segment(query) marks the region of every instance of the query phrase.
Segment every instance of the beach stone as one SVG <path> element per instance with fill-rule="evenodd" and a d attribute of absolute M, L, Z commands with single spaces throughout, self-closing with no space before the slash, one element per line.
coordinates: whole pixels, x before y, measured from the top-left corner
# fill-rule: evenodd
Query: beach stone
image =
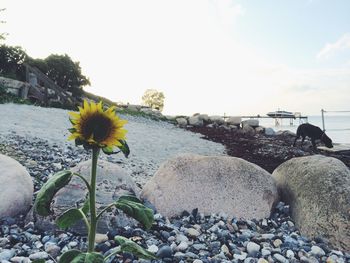
<path fill-rule="evenodd" d="M 257 127 L 255 129 L 256 134 L 257 133 L 264 133 L 265 128 L 261 126 Z"/>
<path fill-rule="evenodd" d="M 130 175 L 116 164 L 108 162 L 103 160 L 99 160 L 97 168 L 96 197 L 96 208 L 99 210 L 109 204 L 118 199 L 122 195 L 135 195 L 139 198 L 139 190 Z M 35 225 L 38 229 L 45 230 L 56 230 L 55 219 L 65 211 L 71 207 L 75 207 L 77 203 L 83 204 L 87 191 L 86 186 L 80 178 L 76 176 L 74 176 L 68 185 L 58 191 L 54 198 L 51 206 L 53 213 L 53 215 L 46 217 L 41 217 L 34 213 L 33 217 Z M 114 209 L 110 212 L 105 212 L 98 223 L 97 231 L 100 233 L 105 233 L 118 227 L 123 227 L 128 225 L 132 226 L 137 224 L 135 220 L 125 215 L 123 212 Z M 80 174 L 90 182 L 91 160 L 77 164 L 77 166 L 71 169 L 71 171 Z M 86 234 L 86 228 L 84 223 L 81 221 L 71 227 L 70 230 L 81 234 Z"/>
<path fill-rule="evenodd" d="M 0 201 L 0 218 L 7 217 L 12 217 L 21 214 L 27 213 L 30 208 L 32 202 L 33 194 L 33 188 L 34 190 L 32 179 L 26 169 L 18 162 L 12 158 L 4 155 L 0 154 Z"/>
<path fill-rule="evenodd" d="M 176 118 L 176 120 L 177 124 L 181 127 L 183 127 L 187 126 L 188 123 L 186 118 L 181 118 L 183 117 L 179 118 Z"/>
<path fill-rule="evenodd" d="M 334 158 L 317 155 L 304 157 L 294 158 L 282 164 L 273 172 L 273 176 L 276 180 L 282 200 L 290 205 L 292 218 L 302 234 L 311 237 L 321 236 L 329 241 L 332 246 L 336 248 L 341 248 L 345 250 L 350 250 L 350 181 L 350 170 L 339 160 Z"/>
<path fill-rule="evenodd" d="M 0 261 L 8 260 L 14 256 L 15 254 L 15 250 L 13 249 L 5 249 L 1 251 L 0 254 Z"/>
<path fill-rule="evenodd" d="M 250 126 L 254 128 L 258 127 L 259 125 L 259 120 L 253 119 L 250 119 L 242 121 L 242 127 L 244 128 L 246 126 Z"/>
<path fill-rule="evenodd" d="M 168 217 L 172 217 L 181 214 L 184 210 L 191 211 L 196 208 L 202 213 L 208 215 L 215 213 L 223 212 L 230 216 L 249 219 L 258 219 L 269 217 L 272 206 L 277 201 L 277 189 L 274 180 L 270 174 L 256 165 L 239 158 L 222 156 L 204 156 L 192 154 L 184 154 L 173 158 L 163 163 L 154 176 L 148 181 L 144 187 L 141 195 L 153 204 L 161 214 Z"/>
<path fill-rule="evenodd" d="M 257 244 L 253 242 L 248 242 L 247 247 L 247 251 L 249 255 L 254 256 L 260 251 L 260 245 Z"/>
<path fill-rule="evenodd" d="M 264 133 L 265 131 L 265 135 L 271 136 L 275 135 L 275 131 L 271 128 L 265 128 Z"/>
<path fill-rule="evenodd" d="M 210 122 L 214 123 L 218 125 L 222 125 L 225 124 L 225 120 L 220 116 L 216 115 L 212 116 L 209 116 L 209 118 Z"/>
<path fill-rule="evenodd" d="M 49 256 L 47 252 L 35 252 L 37 253 L 32 253 L 34 254 L 29 255 L 29 259 L 31 260 L 35 260 L 44 259 L 48 258 Z"/>
<path fill-rule="evenodd" d="M 187 233 L 189 237 L 195 238 L 199 236 L 200 234 L 201 233 L 197 230 L 193 228 L 189 228 Z"/>
<path fill-rule="evenodd" d="M 230 125 L 240 126 L 241 120 L 242 122 L 241 117 L 237 117 L 231 116 L 233 117 L 229 117 L 226 121 L 227 124 Z"/>
<path fill-rule="evenodd" d="M 240 130 L 243 134 L 248 135 L 253 135 L 255 134 L 255 130 L 252 126 L 246 125 Z"/>
<path fill-rule="evenodd" d="M 195 115 L 197 116 L 191 116 L 188 120 L 188 124 L 194 126 L 202 126 L 203 124 L 203 119 L 202 121 L 199 117 L 199 115 Z"/>
<path fill-rule="evenodd" d="M 172 256 L 172 250 L 170 246 L 166 245 L 165 245 L 161 247 L 156 254 L 157 257 L 160 258 L 171 258 Z"/>
<path fill-rule="evenodd" d="M 209 120 L 209 116 L 206 114 L 200 114 L 199 113 L 198 118 L 204 122 L 208 122 Z"/>

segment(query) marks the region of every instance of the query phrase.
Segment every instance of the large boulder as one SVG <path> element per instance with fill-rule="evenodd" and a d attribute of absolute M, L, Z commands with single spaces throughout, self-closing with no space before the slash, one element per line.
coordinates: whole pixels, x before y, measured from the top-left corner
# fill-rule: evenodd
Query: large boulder
<path fill-rule="evenodd" d="M 176 118 L 176 120 L 177 124 L 181 127 L 183 127 L 187 126 L 188 123 L 186 118 L 180 117 L 178 118 Z"/>
<path fill-rule="evenodd" d="M 225 124 L 225 121 L 223 117 L 216 115 L 212 116 L 209 116 L 209 121 L 213 123 L 218 125 L 222 125 Z"/>
<path fill-rule="evenodd" d="M 229 117 L 226 121 L 227 124 L 230 125 L 240 126 L 242 120 L 241 117 L 237 117 L 233 116 L 231 117 Z"/>
<path fill-rule="evenodd" d="M 209 116 L 206 114 L 200 114 L 199 113 L 198 118 L 201 120 L 205 123 L 207 123 L 209 120 Z"/>
<path fill-rule="evenodd" d="M 97 210 L 100 210 L 107 205 L 118 199 L 122 195 L 129 194 L 139 196 L 139 190 L 129 174 L 117 165 L 103 160 L 99 160 L 97 168 L 96 195 L 96 206 Z M 54 215 L 47 217 L 41 217 L 34 213 L 34 221 L 37 228 L 44 230 L 52 230 L 56 228 L 54 220 L 65 211 L 79 204 L 81 205 L 84 201 L 87 194 L 87 190 L 85 185 L 79 177 L 74 176 L 68 185 L 61 189 L 55 196 L 51 206 Z M 111 211 L 104 214 L 99 221 L 97 232 L 104 233 L 116 227 L 125 226 L 129 224 L 136 224 L 136 221 L 126 216 L 124 213 L 114 209 Z M 89 181 L 90 181 L 91 161 L 85 161 L 72 168 L 71 171 L 79 174 Z M 82 221 L 74 225 L 70 230 L 82 234 L 86 234 L 86 228 Z"/>
<path fill-rule="evenodd" d="M 254 128 L 258 127 L 259 125 L 259 120 L 255 119 L 250 119 L 242 121 L 242 127 L 244 128 L 246 126 L 250 126 Z"/>
<path fill-rule="evenodd" d="M 243 134 L 253 136 L 255 134 L 255 130 L 252 126 L 246 125 L 239 131 Z"/>
<path fill-rule="evenodd" d="M 272 177 L 268 172 L 257 166 L 242 159 L 233 157 L 211 156 L 212 157 L 190 154 L 186 154 L 174 158 L 162 164 L 156 173 L 144 187 L 141 196 L 151 202 L 158 210 L 158 211 L 166 216 L 171 217 L 181 214 L 184 210 L 191 211 L 196 208 L 201 212 L 207 215 L 214 213 L 223 212 L 231 216 L 248 219 L 269 217 L 271 208 L 277 199 L 277 189 L 274 181 Z"/>
<path fill-rule="evenodd" d="M 188 120 L 189 125 L 198 126 L 202 126 L 203 124 L 203 119 L 202 121 L 199 117 L 199 115 L 195 115 L 197 116 L 191 116 Z"/>
<path fill-rule="evenodd" d="M 31 177 L 24 167 L 20 163 L 13 159 L 7 156 L 0 154 L 0 218 L 6 217 L 10 216 L 11 217 L 21 214 L 25 214 L 30 208 L 32 202 L 33 194 L 33 183 Z"/>
<path fill-rule="evenodd" d="M 289 204 L 291 208 L 292 217 L 303 234 L 310 237 L 323 236 L 335 247 L 344 249 L 350 251 L 350 170 L 338 159 L 317 155 L 305 157 L 294 158 L 282 164 L 273 172 L 273 176 L 276 180 L 277 184 L 282 200 Z"/>

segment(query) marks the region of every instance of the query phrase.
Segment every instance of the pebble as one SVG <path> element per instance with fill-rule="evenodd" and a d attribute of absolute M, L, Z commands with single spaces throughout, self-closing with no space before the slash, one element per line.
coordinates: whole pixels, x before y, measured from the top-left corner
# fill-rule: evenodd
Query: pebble
<path fill-rule="evenodd" d="M 108 241 L 108 236 L 106 234 L 102 234 L 96 233 L 95 239 L 95 243 L 102 243 Z"/>
<path fill-rule="evenodd" d="M 35 252 L 37 253 L 32 253 L 34 254 L 29 255 L 29 259 L 31 260 L 46 259 L 49 257 L 48 253 L 46 252 Z"/>
<path fill-rule="evenodd" d="M 168 258 L 172 257 L 172 248 L 171 250 L 170 246 L 164 245 L 166 246 L 161 247 L 156 254 L 157 257 L 160 258 Z"/>
<path fill-rule="evenodd" d="M 156 254 L 158 252 L 159 248 L 155 245 L 154 244 L 150 246 L 146 249 L 150 252 Z"/>
<path fill-rule="evenodd" d="M 242 254 L 235 254 L 233 255 L 234 259 L 241 260 L 245 260 L 246 259 L 248 254 L 244 252 L 240 253 Z"/>
<path fill-rule="evenodd" d="M 27 257 L 12 257 L 11 260 L 11 262 L 16 263 L 31 263 L 32 261 Z"/>
<path fill-rule="evenodd" d="M 248 220 L 229 218 L 223 214 L 214 214 L 206 216 L 199 211 L 194 214 L 190 213 L 170 220 L 159 214 L 155 214 L 155 223 L 150 231 L 130 228 L 119 228 L 106 235 L 97 235 L 96 243 L 98 251 L 107 255 L 115 249 L 116 245 L 113 239 L 116 233 L 128 233 L 128 237 L 137 239 L 137 243 L 156 255 L 161 259 L 156 262 L 181 263 L 190 262 L 201 263 L 252 262 L 264 263 L 268 262 L 293 263 L 299 262 L 310 263 L 322 262 L 335 263 L 343 263 L 350 262 L 350 255 L 344 252 L 328 248 L 321 239 L 310 239 L 300 235 L 299 231 L 291 220 L 288 206 L 281 202 L 276 205 L 270 218 L 259 220 Z M 34 227 L 33 222 L 26 223 L 20 218 L 10 219 L 0 220 L 0 258 L 3 262 L 28 263 L 35 259 L 45 259 L 47 263 L 57 262 L 60 255 L 72 248 L 86 251 L 86 237 L 77 236 L 72 233 L 63 231 L 57 232 L 37 232 Z M 23 164 L 29 163 L 26 167 L 33 178 L 36 192 L 59 165 L 53 165 L 53 163 L 59 164 L 66 168 L 90 157 L 82 150 L 70 148 L 63 149 L 51 146 L 46 142 L 38 139 L 32 141 L 13 135 L 3 140 L 0 134 L 0 153 L 5 151 L 1 143 L 5 142 L 8 151 Z M 150 263 L 150 261 L 141 260 L 127 252 L 119 257 L 115 257 L 111 262 Z M 18 152 L 20 148 L 22 153 Z"/>
<path fill-rule="evenodd" d="M 247 251 L 249 255 L 254 256 L 260 251 L 260 245 L 257 244 L 253 242 L 248 242 L 247 247 Z"/>
<path fill-rule="evenodd" d="M 285 257 L 280 254 L 277 253 L 272 256 L 279 262 L 282 263 L 287 263 L 289 262 Z"/>
<path fill-rule="evenodd" d="M 197 238 L 200 234 L 201 233 L 197 230 L 193 228 L 189 228 L 187 233 L 189 237 L 193 238 Z"/>
<path fill-rule="evenodd" d="M 0 253 L 0 261 L 4 260 L 8 260 L 14 256 L 15 254 L 15 250 L 13 249 L 6 249 L 1 252 Z"/>
<path fill-rule="evenodd" d="M 280 247 L 283 242 L 279 239 L 275 239 L 273 242 L 274 247 L 278 248 L 279 247 Z"/>
<path fill-rule="evenodd" d="M 181 251 L 182 252 L 187 250 L 188 246 L 187 242 L 183 241 L 176 247 L 177 252 L 178 251 Z"/>
<path fill-rule="evenodd" d="M 311 254 L 317 257 L 320 257 L 325 255 L 325 251 L 321 248 L 317 246 L 312 246 L 311 249 Z"/>
<path fill-rule="evenodd" d="M 289 249 L 286 251 L 286 257 L 290 259 L 294 258 L 295 256 L 293 251 Z"/>

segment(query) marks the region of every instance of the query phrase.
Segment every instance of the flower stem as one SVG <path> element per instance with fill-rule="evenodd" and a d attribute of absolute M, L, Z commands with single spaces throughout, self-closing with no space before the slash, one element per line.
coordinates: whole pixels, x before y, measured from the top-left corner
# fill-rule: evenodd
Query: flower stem
<path fill-rule="evenodd" d="M 100 149 L 98 147 L 94 147 L 92 150 L 92 161 L 91 180 L 90 185 L 91 189 L 90 194 L 90 229 L 88 237 L 88 252 L 94 252 L 95 242 L 96 228 L 97 224 L 96 211 L 96 206 L 95 202 L 96 196 L 96 174 L 98 157 Z"/>

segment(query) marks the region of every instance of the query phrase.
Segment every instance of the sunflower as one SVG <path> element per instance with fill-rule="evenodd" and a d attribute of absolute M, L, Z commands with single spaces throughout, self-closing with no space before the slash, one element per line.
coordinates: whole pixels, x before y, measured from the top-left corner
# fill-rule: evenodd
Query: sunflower
<path fill-rule="evenodd" d="M 83 107 L 79 107 L 79 112 L 69 112 L 70 116 L 70 120 L 73 126 L 70 130 L 71 134 L 68 140 L 75 140 L 77 145 L 84 145 L 85 148 L 90 148 L 95 147 L 102 148 L 105 153 L 113 153 L 112 149 L 116 147 L 120 148 L 124 153 L 123 148 L 127 147 L 125 140 L 126 130 L 122 127 L 128 122 L 118 117 L 115 112 L 115 107 L 113 106 L 104 111 L 102 101 L 96 105 L 95 101 L 90 103 L 84 99 Z"/>

